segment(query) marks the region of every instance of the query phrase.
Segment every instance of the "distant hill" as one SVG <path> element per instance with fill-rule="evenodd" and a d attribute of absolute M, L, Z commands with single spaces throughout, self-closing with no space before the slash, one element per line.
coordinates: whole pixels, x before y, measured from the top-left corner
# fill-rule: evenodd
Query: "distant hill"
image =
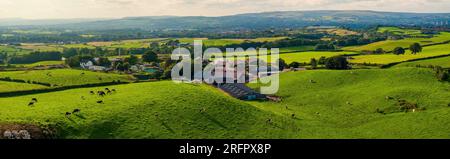
<path fill-rule="evenodd" d="M 192 29 L 197 30 L 234 30 L 245 29 L 276 28 L 288 28 L 309 26 L 316 25 L 335 25 L 356 28 L 377 25 L 448 25 L 450 21 L 450 13 L 406 13 L 388 12 L 366 11 L 330 11 L 294 11 L 272 12 L 257 13 L 241 14 L 229 16 L 214 17 L 192 16 L 185 17 L 173 16 L 134 17 L 130 17 L 118 19 L 94 20 L 83 20 L 78 23 L 74 20 L 57 21 L 57 20 L 47 22 L 51 27 L 76 29 L 83 30 L 104 30 L 106 25 L 108 29 L 133 29 L 156 30 L 188 30 Z M 16 24 L 25 24 L 44 23 L 45 21 L 31 23 L 21 22 Z"/>
<path fill-rule="evenodd" d="M 97 21 L 104 20 L 106 19 L 50 19 L 34 20 L 18 18 L 8 18 L 4 19 L 0 19 L 0 27 L 11 26 L 38 26 L 53 25 L 70 24 L 79 23 Z"/>

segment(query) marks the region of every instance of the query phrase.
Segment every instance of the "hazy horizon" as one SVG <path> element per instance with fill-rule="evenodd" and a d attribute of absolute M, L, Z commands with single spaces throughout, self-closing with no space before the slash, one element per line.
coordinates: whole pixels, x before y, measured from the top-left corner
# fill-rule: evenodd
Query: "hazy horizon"
<path fill-rule="evenodd" d="M 255 13 L 281 11 L 302 11 L 325 10 L 367 10 L 385 12 L 402 12 L 425 13 L 450 13 L 450 1 L 440 0 L 301 0 L 286 0 L 282 1 L 274 0 L 205 0 L 201 1 L 191 0 L 0 0 L 0 5 L 5 6 L 0 12 L 0 19 L 20 18 L 25 19 L 100 19 L 106 18 L 108 19 L 115 18 L 149 16 L 209 16 L 214 17 L 250 13 Z"/>

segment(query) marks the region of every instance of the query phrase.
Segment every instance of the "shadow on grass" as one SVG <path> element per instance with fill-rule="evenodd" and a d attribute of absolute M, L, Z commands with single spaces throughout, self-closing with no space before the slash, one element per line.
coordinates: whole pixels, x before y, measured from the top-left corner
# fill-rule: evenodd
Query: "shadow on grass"
<path fill-rule="evenodd" d="M 202 113 L 202 115 L 203 115 L 208 119 L 222 128 L 227 129 L 227 127 L 213 117 L 206 113 Z"/>
<path fill-rule="evenodd" d="M 164 122 L 162 121 L 160 121 L 161 125 L 167 129 L 167 130 L 173 134 L 175 134 L 175 131 L 168 125 Z"/>
<path fill-rule="evenodd" d="M 108 121 L 106 122 L 104 122 L 96 124 L 91 126 L 93 129 L 90 134 L 89 138 L 94 139 L 109 139 L 114 138 L 114 134 L 111 133 L 115 131 L 120 127 L 120 124 L 114 122 Z"/>
<path fill-rule="evenodd" d="M 67 118 L 70 122 L 74 123 L 78 123 L 76 121 L 69 117 L 66 117 L 66 120 Z"/>
<path fill-rule="evenodd" d="M 80 114 L 75 114 L 75 116 L 81 119 L 85 120 L 86 118 L 84 115 Z"/>

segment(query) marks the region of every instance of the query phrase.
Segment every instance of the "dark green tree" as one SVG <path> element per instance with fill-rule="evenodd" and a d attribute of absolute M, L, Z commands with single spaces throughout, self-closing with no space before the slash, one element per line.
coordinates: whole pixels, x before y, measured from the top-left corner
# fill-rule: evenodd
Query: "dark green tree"
<path fill-rule="evenodd" d="M 111 61 L 109 61 L 109 59 L 105 57 L 100 57 L 98 60 L 97 62 L 96 60 L 96 64 L 100 66 L 104 66 L 107 67 L 111 65 Z"/>
<path fill-rule="evenodd" d="M 289 64 L 289 67 L 292 68 L 298 68 L 302 65 L 298 62 L 291 62 L 293 63 Z"/>
<path fill-rule="evenodd" d="M 412 53 L 412 54 L 416 54 L 422 52 L 422 47 L 419 43 L 415 43 L 413 44 L 409 47 L 409 48 Z"/>
<path fill-rule="evenodd" d="M 383 54 L 385 51 L 381 48 L 379 48 L 375 50 L 374 53 L 377 54 Z"/>
<path fill-rule="evenodd" d="M 327 58 L 323 56 L 319 58 L 318 64 L 321 65 L 325 65 L 326 59 Z"/>
<path fill-rule="evenodd" d="M 314 58 L 312 58 L 310 62 L 311 66 L 312 69 L 316 69 L 318 65 L 318 63 L 316 59 Z"/>
<path fill-rule="evenodd" d="M 131 65 L 135 65 L 139 62 L 139 58 L 138 57 L 134 55 L 129 55 L 131 56 L 127 58 L 126 57 L 125 62 L 127 62 Z"/>
<path fill-rule="evenodd" d="M 284 62 L 286 61 L 280 58 L 279 60 L 278 58 L 279 66 L 279 70 L 282 71 L 283 70 L 288 66 L 286 62 Z"/>
<path fill-rule="evenodd" d="M 348 64 L 349 64 L 346 57 L 342 56 L 335 56 L 333 57 L 327 58 L 325 65 L 327 69 L 339 69 L 337 70 L 343 69 L 347 69 L 349 68 Z"/>
<path fill-rule="evenodd" d="M 142 60 L 145 62 L 158 62 L 158 56 L 155 52 L 151 51 L 146 52 L 142 57 Z"/>
<path fill-rule="evenodd" d="M 435 67 L 434 69 L 436 73 L 436 77 L 437 77 L 439 81 L 446 81 L 450 76 L 448 71 L 444 69 L 440 66 Z"/>
<path fill-rule="evenodd" d="M 405 54 L 405 49 L 402 47 L 396 47 L 393 51 L 394 54 L 397 55 L 401 55 Z"/>

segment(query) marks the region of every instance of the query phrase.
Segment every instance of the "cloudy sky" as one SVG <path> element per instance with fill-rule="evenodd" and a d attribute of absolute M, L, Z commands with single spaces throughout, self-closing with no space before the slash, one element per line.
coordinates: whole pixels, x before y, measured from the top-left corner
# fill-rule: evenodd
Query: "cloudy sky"
<path fill-rule="evenodd" d="M 84 18 L 116 18 L 134 16 L 178 15 L 181 16 L 191 16 L 195 15 L 204 16 L 217 16 L 256 12 L 298 10 L 366 10 L 389 11 L 416 12 L 441 12 L 450 13 L 450 0 L 0 0 L 0 18 L 16 18 L 39 19 Z"/>

